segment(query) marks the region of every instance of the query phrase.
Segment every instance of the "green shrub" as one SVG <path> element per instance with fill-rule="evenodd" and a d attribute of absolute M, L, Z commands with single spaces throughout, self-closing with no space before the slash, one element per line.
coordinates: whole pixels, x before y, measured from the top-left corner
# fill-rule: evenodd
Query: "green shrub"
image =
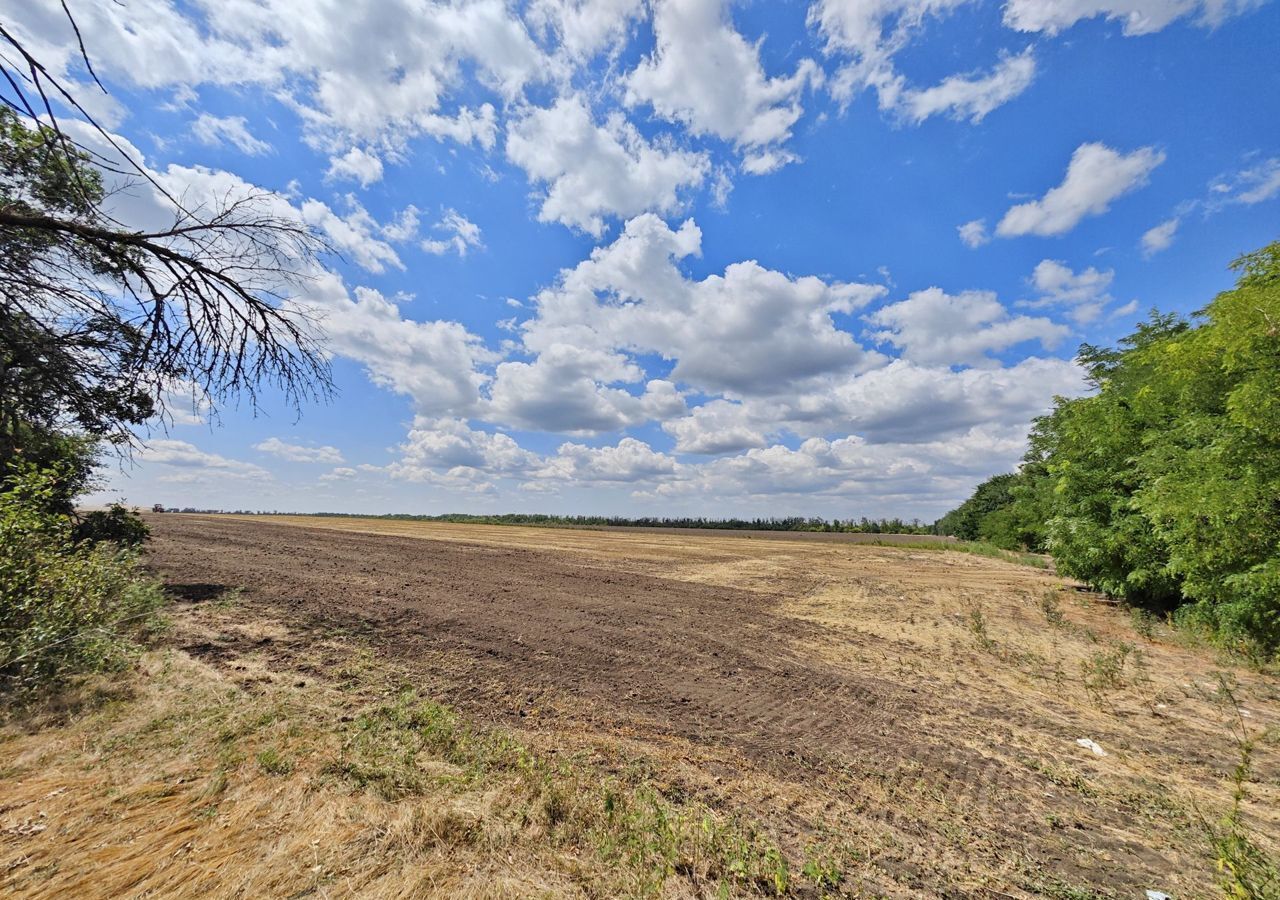
<path fill-rule="evenodd" d="M 73 539 L 78 542 L 85 541 L 95 543 L 105 541 L 109 541 L 126 548 L 135 548 L 140 546 L 149 538 L 150 530 L 137 513 L 129 510 L 119 503 L 115 503 L 106 509 L 93 511 L 85 515 L 76 523 L 73 533 Z"/>
<path fill-rule="evenodd" d="M 134 647 L 128 636 L 151 621 L 164 596 L 157 585 L 138 577 L 134 553 L 112 542 L 76 541 L 74 520 L 57 511 L 52 501 L 60 487 L 58 472 L 29 469 L 12 474 L 0 496 L 0 692 L 27 691 L 45 687 L 71 674 L 112 669 L 127 662 Z"/>

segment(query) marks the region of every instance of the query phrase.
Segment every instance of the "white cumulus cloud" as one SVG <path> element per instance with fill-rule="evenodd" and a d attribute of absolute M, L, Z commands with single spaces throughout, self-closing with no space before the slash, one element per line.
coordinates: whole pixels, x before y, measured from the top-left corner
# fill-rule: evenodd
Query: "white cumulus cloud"
<path fill-rule="evenodd" d="M 328 150 L 375 143 L 397 148 L 419 134 L 492 144 L 492 110 L 447 107 L 452 95 L 464 87 L 467 73 L 503 98 L 515 98 L 527 83 L 547 78 L 551 68 L 516 13 L 502 0 L 472 0 L 464 3 L 423 0 L 364 0 L 299 7 L 294 0 L 259 0 L 253 3 L 201 3 L 192 7 L 160 0 L 77 5 L 75 12 L 81 33 L 93 36 L 94 64 L 100 74 L 145 89 L 254 86 L 274 92 L 302 117 L 309 139 Z M 17 2 L 13 22 L 51 71 L 74 82 L 79 75 L 77 42 L 60 10 Z"/>
<path fill-rule="evenodd" d="M 574 60 L 590 58 L 604 49 L 614 46 L 624 38 L 631 23 L 642 16 L 645 10 L 643 0 L 532 0 L 525 17 L 538 33 L 545 37 L 558 39 L 561 51 Z"/>
<path fill-rule="evenodd" d="M 202 112 L 192 124 L 192 133 L 203 144 L 214 146 L 228 143 L 247 155 L 255 156 L 269 153 L 272 148 L 269 144 L 254 137 L 249 131 L 246 118 L 241 116 L 218 117 Z"/>
<path fill-rule="evenodd" d="M 412 481 L 431 481 L 441 476 L 455 480 L 480 481 L 493 477 L 516 475 L 531 469 L 539 463 L 538 455 L 523 449 L 509 435 L 475 429 L 459 418 L 417 416 L 401 448 L 401 457 L 386 469 L 392 477 Z"/>
<path fill-rule="evenodd" d="M 455 210 L 446 209 L 442 218 L 434 227 L 437 232 L 442 233 L 442 237 L 424 239 L 420 245 L 423 250 L 434 255 L 441 255 L 452 252 L 464 258 L 469 251 L 483 247 L 480 227 Z"/>
<path fill-rule="evenodd" d="M 1146 184 L 1152 171 L 1164 161 L 1166 155 L 1152 147 L 1145 147 L 1126 154 L 1099 143 L 1085 143 L 1074 151 L 1062 183 L 1051 189 L 1040 199 L 1016 205 L 1009 209 L 997 225 L 996 232 L 1001 238 L 1028 235 L 1053 236 L 1070 232 L 1084 217 L 1104 214 L 1116 199 Z"/>
<path fill-rule="evenodd" d="M 927 89 L 908 89 L 902 94 L 901 102 L 904 114 L 909 120 L 918 123 L 934 115 L 944 114 L 956 119 L 979 123 L 991 112 L 1024 92 L 1033 83 L 1036 73 L 1036 64 L 1032 49 L 1028 47 L 1022 54 L 1003 56 L 995 68 L 986 74 L 954 75 Z"/>
<path fill-rule="evenodd" d="M 747 153 L 746 169 L 754 173 L 770 172 L 794 158 L 781 148 L 803 111 L 799 101 L 806 84 L 818 78 L 820 70 L 811 60 L 802 60 L 790 76 L 769 78 L 761 63 L 759 46 L 748 43 L 730 22 L 725 0 L 658 0 L 654 8 L 655 50 L 625 79 L 627 104 L 649 104 L 662 118 L 683 123 L 693 135 L 711 134 L 737 145 Z"/>
<path fill-rule="evenodd" d="M 879 285 L 833 283 L 811 276 L 793 277 L 764 267 L 754 261 L 739 262 L 701 280 L 688 279 L 677 263 L 700 250 L 701 232 L 690 219 L 674 230 L 655 215 L 642 215 L 628 222 L 616 241 L 593 251 L 590 258 L 562 272 L 557 284 L 536 295 L 536 316 L 523 324 L 524 348 L 538 354 L 558 344 L 583 349 L 653 353 L 673 362 L 670 379 L 706 392 L 744 395 L 785 392 L 798 380 L 833 371 L 847 371 L 873 364 L 881 358 L 864 350 L 832 317 L 852 313 L 884 293 Z"/>
<path fill-rule="evenodd" d="M 988 354 L 1034 340 L 1051 349 L 1070 332 L 1067 328 L 1042 317 L 1012 316 L 994 293 L 985 291 L 966 291 L 954 296 L 934 287 L 912 293 L 907 299 L 882 307 L 866 317 L 870 323 L 881 328 L 873 337 L 900 348 L 902 359 L 923 364 L 981 366 L 995 364 Z"/>
<path fill-rule="evenodd" d="M 420 415 L 469 414 L 480 402 L 480 389 L 489 379 L 480 369 L 497 360 L 498 355 L 485 347 L 482 340 L 456 321 L 414 321 L 403 316 L 396 301 L 371 288 L 357 287 L 353 298 L 335 274 L 318 275 L 293 305 L 315 317 L 332 351 L 363 364 L 375 384 L 411 397 Z"/>
<path fill-rule="evenodd" d="M 634 482 L 672 475 L 677 471 L 678 463 L 672 456 L 654 450 L 646 443 L 635 438 L 627 437 L 620 440 L 617 445 L 595 448 L 573 443 L 560 445 L 555 456 L 548 459 L 537 474 L 539 478 L 568 481 L 578 484 L 589 484 L 605 482 Z"/>
<path fill-rule="evenodd" d="M 1085 324 L 1097 318 L 1111 298 L 1107 292 L 1115 276 L 1114 270 L 1101 271 L 1092 266 L 1077 273 L 1060 261 L 1045 259 L 1036 266 L 1032 274 L 1031 282 L 1040 295 L 1040 299 L 1024 304 L 1034 308 L 1054 307 L 1065 308 L 1074 322 Z"/>
<path fill-rule="evenodd" d="M 944 15 L 969 0 L 817 0 L 810 6 L 808 18 L 824 40 L 827 52 L 849 57 L 849 61 L 840 67 L 831 83 L 832 92 L 841 101 L 848 102 L 861 90 L 871 88 L 877 91 L 880 108 L 888 110 L 898 106 L 906 81 L 895 69 L 893 57 L 908 45 L 927 20 Z"/>
<path fill-rule="evenodd" d="M 159 480 L 180 483 L 194 483 L 220 479 L 268 480 L 272 477 L 268 471 L 259 466 L 201 450 L 189 442 L 170 439 L 150 440 L 139 453 L 138 461 L 148 467 L 160 470 Z"/>
<path fill-rule="evenodd" d="M 326 178 L 330 180 L 349 180 L 358 182 L 364 188 L 381 180 L 383 176 L 383 164 L 381 159 L 375 154 L 358 147 L 351 147 L 346 153 L 331 158 Z"/>
<path fill-rule="evenodd" d="M 611 114 L 603 125 L 596 123 L 584 99 L 577 95 L 558 99 L 551 107 L 533 109 L 510 126 L 506 149 L 508 159 L 525 170 L 532 182 L 547 185 L 538 218 L 543 221 L 557 221 L 598 236 L 603 234 L 607 217 L 629 217 L 648 210 L 670 213 L 680 207 L 680 190 L 701 185 L 710 170 L 706 156 L 646 140 L 621 114 Z"/>
<path fill-rule="evenodd" d="M 344 461 L 342 454 L 336 447 L 328 446 L 311 447 L 288 443 L 277 437 L 272 437 L 254 445 L 253 448 L 291 462 L 336 464 Z"/>
<path fill-rule="evenodd" d="M 380 237 L 384 230 L 352 195 L 347 195 L 345 201 L 348 207 L 347 215 L 343 216 L 333 211 L 327 204 L 315 199 L 308 199 L 301 206 L 302 219 L 309 225 L 322 231 L 333 248 L 367 271 L 375 274 L 384 272 L 388 266 L 402 271 L 405 267 L 394 248 Z"/>
<path fill-rule="evenodd" d="M 1008 0 L 1004 8 L 1004 22 L 1008 27 L 1025 32 L 1041 32 L 1052 35 L 1064 30 L 1082 20 L 1101 16 L 1121 23 L 1125 36 L 1149 34 L 1161 30 L 1174 21 L 1185 16 L 1196 16 L 1199 24 L 1208 27 L 1215 27 L 1228 19 L 1261 5 L 1262 0 Z"/>
<path fill-rule="evenodd" d="M 962 242 L 971 249 L 975 249 L 989 243 L 991 239 L 984 219 L 974 219 L 957 227 L 957 232 Z"/>
<path fill-rule="evenodd" d="M 1180 218 L 1175 216 L 1149 229 L 1142 235 L 1141 244 L 1144 256 L 1149 258 L 1171 246 L 1174 240 L 1180 224 Z"/>
<path fill-rule="evenodd" d="M 1235 192 L 1231 199 L 1235 202 L 1250 205 L 1260 203 L 1280 195 L 1280 157 L 1266 160 L 1241 172 L 1236 176 L 1234 186 Z"/>

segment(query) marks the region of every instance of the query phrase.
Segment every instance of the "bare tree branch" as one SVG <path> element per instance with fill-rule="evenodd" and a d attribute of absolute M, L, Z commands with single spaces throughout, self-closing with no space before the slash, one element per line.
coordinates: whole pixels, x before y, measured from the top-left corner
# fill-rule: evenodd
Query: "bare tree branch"
<path fill-rule="evenodd" d="M 105 386 L 125 384 L 150 398 L 162 411 L 168 390 L 179 382 L 218 402 L 244 397 L 256 408 L 262 387 L 273 386 L 294 406 L 330 395 L 333 386 L 317 326 L 292 300 L 318 269 L 318 257 L 333 249 L 269 193 L 228 194 L 194 203 L 175 195 L 91 115 L 68 88 L 35 57 L 6 23 L 0 21 L 0 312 L 0 385 L 19 360 L 29 369 L 52 353 L 75 384 L 67 407 L 81 409 L 104 397 Z M 105 210 L 101 172 L 129 176 L 146 185 L 173 214 L 170 227 L 149 231 L 132 230 Z M 112 156 L 79 142 L 59 117 L 55 104 L 68 109 L 114 152 Z M 89 58 L 84 39 L 67 0 L 60 0 L 83 65 L 94 85 L 106 92 Z M 116 423 L 116 437 L 127 442 L 133 434 L 125 409 Z"/>

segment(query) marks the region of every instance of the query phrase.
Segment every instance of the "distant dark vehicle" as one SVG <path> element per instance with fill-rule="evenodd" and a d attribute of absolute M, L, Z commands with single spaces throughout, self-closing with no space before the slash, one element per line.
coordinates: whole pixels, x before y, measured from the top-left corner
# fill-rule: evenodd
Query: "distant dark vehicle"
<path fill-rule="evenodd" d="M 163 513 L 167 511 L 165 506 L 160 503 L 155 503 L 152 508 L 152 512 L 157 513 Z"/>

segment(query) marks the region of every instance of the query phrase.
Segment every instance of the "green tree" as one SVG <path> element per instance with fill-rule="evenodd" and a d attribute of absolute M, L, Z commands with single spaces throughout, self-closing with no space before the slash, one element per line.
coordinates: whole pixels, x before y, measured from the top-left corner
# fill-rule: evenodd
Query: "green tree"
<path fill-rule="evenodd" d="M 0 21 L 0 212 L 0 463 L 12 461 L 18 451 L 35 460 L 39 433 L 64 432 L 129 443 L 138 425 L 159 412 L 175 383 L 217 401 L 242 395 L 255 404 L 259 386 L 270 382 L 295 404 L 330 391 L 327 361 L 307 317 L 281 301 L 304 279 L 317 253 L 331 249 L 268 193 L 248 189 L 206 199 L 174 196 L 116 137 L 108 133 L 14 33 Z M 109 172 L 118 190 L 137 189 L 171 211 L 169 227 L 136 231 L 105 210 L 103 172 Z M 85 71 L 96 80 L 77 25 L 67 5 L 62 8 L 79 41 Z M 76 113 L 75 127 L 67 126 L 53 100 Z"/>
<path fill-rule="evenodd" d="M 1191 321 L 1155 313 L 1115 348 L 1082 347 L 1078 356 L 1095 391 L 1087 397 L 1057 400 L 1051 413 L 1035 421 L 1021 471 L 984 481 L 969 500 L 938 522 L 939 531 L 1008 545 L 1017 542 L 1033 548 L 1040 540 L 1054 555 L 1059 571 L 1134 604 L 1162 610 L 1178 609 L 1179 618 L 1209 628 L 1223 643 L 1267 658 L 1280 649 L 1280 242 L 1236 260 L 1237 286 L 1219 295 Z"/>
<path fill-rule="evenodd" d="M 71 143 L 57 130 L 0 105 L 0 453 L 10 454 L 30 443 L 28 429 L 66 431 L 128 442 L 137 426 L 161 409 L 168 390 L 179 381 L 214 399 L 246 394 L 252 402 L 261 383 L 273 383 L 294 401 L 328 392 L 328 367 L 307 320 L 280 302 L 289 286 L 297 284 L 309 258 L 323 246 L 302 223 L 278 216 L 265 195 L 251 193 L 192 210 L 173 200 L 173 225 L 146 233 L 125 228 L 102 209 L 105 198 L 99 168 L 108 163 Z M 142 188 L 167 197 L 155 182 Z"/>
<path fill-rule="evenodd" d="M 138 355 L 139 332 L 127 322 L 104 316 L 54 316 L 34 317 L 26 308 L 42 290 L 51 302 L 64 293 L 54 279 L 60 272 L 69 278 L 67 251 L 55 234 L 40 230 L 0 228 L 0 472 L 24 461 L 43 468 L 63 459 L 74 461 L 79 472 L 63 481 L 69 487 L 82 487 L 92 455 L 74 434 L 91 439 L 115 436 L 120 428 L 141 424 L 155 411 L 152 399 L 134 385 L 129 360 Z M 74 219 L 89 219 L 103 199 L 101 179 L 83 154 L 67 159 L 38 131 L 26 127 L 12 111 L 0 107 L 0 210 L 18 215 L 54 215 Z M 107 268 L 109 262 L 87 245 L 76 249 L 78 269 L 91 274 Z"/>
<path fill-rule="evenodd" d="M 994 522 L 987 522 L 991 516 L 1009 507 L 1014 501 L 1016 488 L 1022 480 L 1018 474 L 1001 474 L 992 477 L 978 485 L 968 500 L 939 520 L 934 529 L 939 533 L 954 536 L 963 540 L 991 539 L 994 532 L 999 531 L 1001 539 L 1005 537 L 1003 530 Z M 1017 546 L 1017 540 L 1010 546 Z"/>
<path fill-rule="evenodd" d="M 88 484 L 100 446 L 131 447 L 140 426 L 163 414 L 166 397 L 178 382 L 215 401 L 241 396 L 256 404 L 259 386 L 269 383 L 295 404 L 330 390 L 327 360 L 307 317 L 285 302 L 327 245 L 266 193 L 246 191 L 198 202 L 177 199 L 86 111 L 15 35 L 0 22 L 0 411 L 0 686 L 33 687 L 67 672 L 104 666 L 118 658 L 120 626 L 149 614 L 160 593 L 138 580 L 128 548 L 145 538 L 145 525 L 120 507 L 78 518 L 71 502 Z M 169 226 L 138 231 L 113 218 L 105 208 L 104 171 L 116 179 L 132 173 L 133 184 L 170 209 Z M 88 133 L 107 150 L 91 151 L 64 127 L 51 97 L 80 116 L 73 133 Z M 94 72 L 81 43 L 84 66 Z"/>
<path fill-rule="evenodd" d="M 1180 317 L 1154 314 L 1114 350 L 1083 345 L 1078 357 L 1097 392 L 1092 396 L 1058 402 L 1053 413 L 1036 421 L 1032 444 L 1041 448 L 1052 494 L 1045 542 L 1061 571 L 1109 594 L 1152 608 L 1171 608 L 1180 600 L 1179 581 L 1167 571 L 1168 551 L 1135 501 L 1135 494 L 1144 484 L 1144 475 L 1137 464 L 1149 428 L 1159 428 L 1158 415 L 1141 415 L 1134 407 L 1135 398 L 1149 391 L 1154 376 L 1151 352 L 1190 327 Z"/>
<path fill-rule="evenodd" d="M 1180 582 L 1182 594 L 1196 604 L 1183 614 L 1210 624 L 1225 641 L 1258 643 L 1271 649 L 1280 646 L 1280 241 L 1239 259 L 1233 266 L 1241 275 L 1235 289 L 1220 294 L 1203 312 L 1204 325 L 1168 339 L 1145 353 L 1144 363 L 1153 371 L 1148 387 L 1134 398 L 1135 410 L 1149 426 L 1138 466 L 1144 476 L 1134 502 L 1168 552 L 1166 570 Z"/>

